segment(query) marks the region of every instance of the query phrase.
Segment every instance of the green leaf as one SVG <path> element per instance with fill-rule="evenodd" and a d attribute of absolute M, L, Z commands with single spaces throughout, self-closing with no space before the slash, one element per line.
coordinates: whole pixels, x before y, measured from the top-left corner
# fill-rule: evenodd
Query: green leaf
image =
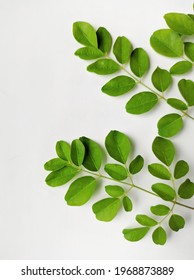
<path fill-rule="evenodd" d="M 109 32 L 106 28 L 102 27 L 100 27 L 99 29 L 98 27 L 97 33 L 98 47 L 103 53 L 108 54 L 110 51 L 112 44 L 112 38 Z"/>
<path fill-rule="evenodd" d="M 133 205 L 131 199 L 127 196 L 126 195 L 123 199 L 123 206 L 125 211 L 128 212 L 132 211 L 133 207 Z"/>
<path fill-rule="evenodd" d="M 174 199 L 176 196 L 175 190 L 171 187 L 168 185 L 161 183 L 157 183 L 152 185 L 152 190 L 156 193 L 157 193 L 159 197 L 160 197 L 164 200 L 166 201 L 170 201 L 174 200 Z"/>
<path fill-rule="evenodd" d="M 108 194 L 113 197 L 119 197 L 123 195 L 125 191 L 122 187 L 115 185 L 107 185 L 106 187 L 105 185 L 105 190 L 107 193 Z"/>
<path fill-rule="evenodd" d="M 86 176 L 77 179 L 71 184 L 65 196 L 65 199 L 68 205 L 73 206 L 80 206 L 86 203 L 91 197 L 95 190 L 96 186 L 96 179 L 90 176 Z"/>
<path fill-rule="evenodd" d="M 171 179 L 171 175 L 169 171 L 164 165 L 158 163 L 155 163 L 148 165 L 148 169 L 149 171 L 152 175 L 161 179 L 169 180 Z"/>
<path fill-rule="evenodd" d="M 91 171 L 97 171 L 100 169 L 102 161 L 102 151 L 99 145 L 94 141 L 86 137 L 81 137 L 80 140 L 83 144 L 85 148 L 85 155 L 84 159 L 83 164 L 84 167 Z"/>
<path fill-rule="evenodd" d="M 159 216 L 164 216 L 168 214 L 170 210 L 170 208 L 165 205 L 159 204 L 154 206 L 153 207 L 152 205 L 150 209 L 153 214 Z"/>
<path fill-rule="evenodd" d="M 165 20 L 167 24 L 171 29 L 180 34 L 187 35 L 193 35 L 194 33 L 194 22 L 191 18 L 191 17 L 185 14 L 181 13 L 167 13 L 164 17 Z"/>
<path fill-rule="evenodd" d="M 70 153 L 71 153 L 70 145 L 66 142 L 61 140 L 60 142 L 59 140 L 56 144 L 56 152 L 59 158 L 60 158 L 66 161 L 70 161 L 71 159 Z"/>
<path fill-rule="evenodd" d="M 140 155 L 139 155 L 134 159 L 132 160 L 129 166 L 129 170 L 131 174 L 135 174 L 139 172 L 140 172 L 144 165 L 144 160 L 142 156 Z"/>
<path fill-rule="evenodd" d="M 73 139 L 71 146 L 71 158 L 73 163 L 77 166 L 81 166 L 83 162 L 85 153 L 85 148 L 82 142 L 78 139 L 74 140 Z"/>
<path fill-rule="evenodd" d="M 101 57 L 104 56 L 103 52 L 96 48 L 92 47 L 85 47 L 78 49 L 75 53 L 75 55 L 81 58 L 81 59 L 88 60 L 96 59 Z"/>
<path fill-rule="evenodd" d="M 194 104 L 194 82 L 190 80 L 183 79 L 181 80 L 180 80 L 178 84 L 179 90 L 183 97 L 185 99 L 189 106 L 193 106 Z"/>
<path fill-rule="evenodd" d="M 164 245 L 166 243 L 167 237 L 166 231 L 160 226 L 161 227 L 156 228 L 153 233 L 152 236 L 153 242 L 158 245 Z"/>
<path fill-rule="evenodd" d="M 126 110 L 128 113 L 135 114 L 141 114 L 149 111 L 157 104 L 158 100 L 158 98 L 154 93 L 150 92 L 140 92 L 132 97 L 127 103 L 126 106 Z"/>
<path fill-rule="evenodd" d="M 153 73 L 152 76 L 152 82 L 155 88 L 161 92 L 165 92 L 171 84 L 172 83 L 172 79 L 171 75 L 167 70 L 157 67 Z"/>
<path fill-rule="evenodd" d="M 178 231 L 183 228 L 184 228 L 185 224 L 185 222 L 184 218 L 179 215 L 174 214 L 172 215 L 171 216 L 169 220 L 169 226 L 172 230 L 177 232 Z"/>
<path fill-rule="evenodd" d="M 116 58 L 119 63 L 123 64 L 129 61 L 130 56 L 132 51 L 132 47 L 131 43 L 126 37 L 122 36 L 117 38 L 113 46 L 113 52 Z"/>
<path fill-rule="evenodd" d="M 184 177 L 189 171 L 189 167 L 188 163 L 183 160 L 181 160 L 177 162 L 175 166 L 174 172 L 174 176 L 176 180 L 177 179 Z"/>
<path fill-rule="evenodd" d="M 153 142 L 152 147 L 153 152 L 154 154 L 159 160 L 165 164 L 165 165 L 170 166 L 174 158 L 175 154 L 175 149 L 173 144 L 170 140 L 162 138 L 163 137 L 156 137 Z"/>
<path fill-rule="evenodd" d="M 133 89 L 136 84 L 136 82 L 131 78 L 127 76 L 121 75 L 122 76 L 118 76 L 112 79 L 103 86 L 101 90 L 105 93 L 111 96 L 119 96 L 123 94 L 128 92 Z"/>
<path fill-rule="evenodd" d="M 179 110 L 187 110 L 188 108 L 187 104 L 185 104 L 182 100 L 175 98 L 168 98 L 167 101 L 168 104 L 172 107 Z"/>
<path fill-rule="evenodd" d="M 50 171 L 55 171 L 60 169 L 66 166 L 67 166 L 67 162 L 63 160 L 60 158 L 55 158 L 53 159 L 52 159 L 46 162 L 44 165 L 45 170 Z"/>
<path fill-rule="evenodd" d="M 150 66 L 150 62 L 149 57 L 146 51 L 142 48 L 137 48 L 132 52 L 130 60 L 130 66 L 132 71 L 137 77 L 141 77 L 148 71 Z"/>
<path fill-rule="evenodd" d="M 177 75 L 184 74 L 188 72 L 192 69 L 192 63 L 188 61 L 180 61 L 176 63 L 170 68 L 170 73 L 173 75 Z"/>
<path fill-rule="evenodd" d="M 98 47 L 97 40 L 96 32 L 92 25 L 88 24 L 90 23 L 78 21 L 73 24 L 73 34 L 75 39 L 80 43 L 85 46 L 91 46 L 96 48 Z"/>
<path fill-rule="evenodd" d="M 92 209 L 98 220 L 107 222 L 113 220 L 114 218 L 117 214 L 120 208 L 121 204 L 120 199 L 118 198 L 106 198 L 99 201 L 92 206 Z"/>
<path fill-rule="evenodd" d="M 126 179 L 128 175 L 126 170 L 122 165 L 118 164 L 106 164 L 104 170 L 105 168 L 105 170 L 110 176 L 116 180 L 120 180 L 119 181 Z"/>
<path fill-rule="evenodd" d="M 158 129 L 158 133 L 160 136 L 167 137 L 167 138 L 171 137 L 175 135 L 179 132 L 180 132 L 183 127 L 183 120 L 181 115 L 173 113 L 172 114 L 168 114 L 161 118 L 158 123 L 157 125 Z"/>
<path fill-rule="evenodd" d="M 111 130 L 107 136 L 106 135 L 105 144 L 106 148 L 110 156 L 114 159 L 122 163 L 126 163 L 127 160 L 130 152 L 131 150 L 131 144 L 129 139 L 126 135 L 121 132 L 115 130 Z"/>
<path fill-rule="evenodd" d="M 106 75 L 114 73 L 120 70 L 120 66 L 114 61 L 111 59 L 100 59 L 95 62 L 91 64 L 87 67 L 87 69 L 89 72 L 93 72 L 100 75 Z"/>
<path fill-rule="evenodd" d="M 57 187 L 63 185 L 72 179 L 78 172 L 79 171 L 75 168 L 70 166 L 68 166 L 59 170 L 51 172 L 46 178 L 46 180 L 45 180 L 47 184 L 48 185 L 52 187 Z"/>
<path fill-rule="evenodd" d="M 183 54 L 183 42 L 180 35 L 173 31 L 174 30 L 166 29 L 161 29 L 154 32 L 150 39 L 150 43 L 153 49 L 158 53 L 165 56 L 170 57 L 181 57 Z"/>
<path fill-rule="evenodd" d="M 148 226 L 150 227 L 154 226 L 158 224 L 159 223 L 150 217 L 146 215 L 140 214 L 138 215 L 136 215 L 136 221 L 140 224 L 144 226 Z"/>
<path fill-rule="evenodd" d="M 186 55 L 190 60 L 194 62 L 194 43 L 190 42 L 185 42 L 184 45 L 184 51 Z"/>
<path fill-rule="evenodd" d="M 192 182 L 188 179 L 186 179 L 186 181 L 181 184 L 178 190 L 178 194 L 181 198 L 186 199 L 191 199 L 189 198 L 193 197 L 194 193 L 194 183 Z"/>
<path fill-rule="evenodd" d="M 148 232 L 150 228 L 148 227 L 140 227 L 136 228 L 124 229 L 123 232 L 124 236 L 126 240 L 134 242 L 137 241 L 141 240 Z"/>

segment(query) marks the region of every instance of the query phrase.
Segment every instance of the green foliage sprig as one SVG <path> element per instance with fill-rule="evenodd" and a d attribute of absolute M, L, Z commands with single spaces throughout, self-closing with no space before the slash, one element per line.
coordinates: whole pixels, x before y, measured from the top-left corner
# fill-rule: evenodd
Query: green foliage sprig
<path fill-rule="evenodd" d="M 126 111 L 131 114 L 142 114 L 148 112 L 157 105 L 160 100 L 164 101 L 170 106 L 179 111 L 179 113 L 171 113 L 164 116 L 158 121 L 158 134 L 163 137 L 169 138 L 175 135 L 182 130 L 184 124 L 183 119 L 186 116 L 194 120 L 188 111 L 190 107 L 194 106 L 194 81 L 187 79 L 181 79 L 178 83 L 178 88 L 180 93 L 184 100 L 177 98 L 166 98 L 165 93 L 172 83 L 172 75 L 182 74 L 190 71 L 193 65 L 194 51 L 194 43 L 188 42 L 183 42 L 183 39 L 179 33 L 184 34 L 180 32 L 179 28 L 186 33 L 184 30 L 193 30 L 194 26 L 194 22 L 191 16 L 176 13 L 166 14 L 165 18 L 173 26 L 179 25 L 179 17 L 181 20 L 181 24 L 180 28 L 177 27 L 175 31 L 170 29 L 162 29 L 155 32 L 151 37 L 150 42 L 152 47 L 159 53 L 171 57 L 181 57 L 185 61 L 179 61 L 168 70 L 157 67 L 151 75 L 151 80 L 154 88 L 152 88 L 143 81 L 143 77 L 148 71 L 150 67 L 150 60 L 146 51 L 142 48 L 137 48 L 133 49 L 131 42 L 125 37 L 121 36 L 117 38 L 113 45 L 113 55 L 110 54 L 112 46 L 112 38 L 110 32 L 102 26 L 96 31 L 92 25 L 86 22 L 75 22 L 73 25 L 73 34 L 76 40 L 84 46 L 74 53 L 82 59 L 89 60 L 98 59 L 87 67 L 88 71 L 101 75 L 105 75 L 119 73 L 118 75 L 107 82 L 101 89 L 103 93 L 114 97 L 122 95 L 133 90 L 138 83 L 145 88 L 145 91 L 137 93 L 126 103 Z M 188 58 L 183 57 L 183 48 Z"/>
<path fill-rule="evenodd" d="M 132 150 L 131 140 L 124 133 L 115 130 L 109 132 L 105 139 L 105 150 L 100 147 L 95 141 L 86 137 L 82 137 L 72 141 L 71 145 L 64 141 L 58 141 L 56 145 L 56 152 L 58 157 L 52 159 L 45 163 L 44 167 L 48 171 L 52 171 L 46 178 L 46 182 L 49 186 L 54 187 L 62 186 L 71 180 L 76 177 L 71 183 L 66 193 L 64 198 L 68 205 L 73 206 L 81 206 L 88 202 L 92 196 L 95 196 L 95 190 L 103 185 L 106 195 L 105 197 L 93 204 L 92 209 L 97 219 L 101 221 L 108 222 L 114 219 L 119 211 L 123 210 L 129 212 L 133 210 L 132 191 L 138 190 L 160 198 L 164 201 L 162 204 L 151 206 L 150 212 L 156 216 L 154 218 L 144 214 L 137 215 L 136 220 L 142 227 L 124 229 L 123 232 L 125 238 L 130 241 L 137 241 L 143 238 L 147 234 L 149 230 L 154 229 L 152 236 L 154 243 L 162 245 L 166 243 L 167 234 L 163 225 L 164 220 L 169 220 L 169 226 L 171 230 L 176 231 L 184 227 L 185 222 L 184 218 L 174 212 L 175 206 L 180 206 L 194 210 L 194 207 L 183 204 L 179 202 L 179 198 L 186 199 L 193 197 L 194 193 L 194 184 L 188 178 L 181 183 L 175 181 L 186 176 L 189 170 L 189 165 L 185 161 L 181 160 L 176 163 L 173 172 L 170 167 L 174 160 L 175 152 L 175 148 L 173 144 L 170 140 L 160 137 L 156 137 L 153 142 L 152 149 L 153 153 L 160 162 L 148 164 L 148 172 L 155 177 L 161 180 L 152 185 L 150 191 L 144 188 L 135 184 L 134 179 L 144 166 L 144 160 L 142 156 L 138 155 L 133 159 L 130 158 Z M 104 164 L 106 157 L 113 159 Z M 164 204 L 166 202 L 171 203 L 171 207 Z M 109 181 L 108 185 L 103 181 Z M 98 181 L 102 182 L 97 184 Z"/>

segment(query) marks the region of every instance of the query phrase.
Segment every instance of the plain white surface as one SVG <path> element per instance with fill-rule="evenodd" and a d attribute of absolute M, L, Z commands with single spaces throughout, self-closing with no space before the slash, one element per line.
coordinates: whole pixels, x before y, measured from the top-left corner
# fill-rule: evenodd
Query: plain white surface
<path fill-rule="evenodd" d="M 88 73 L 85 69 L 88 63 L 77 58 L 73 53 L 80 46 L 72 37 L 72 23 L 79 20 L 88 21 L 96 27 L 103 26 L 109 29 L 114 39 L 122 34 L 129 38 L 135 47 L 143 46 L 151 56 L 151 71 L 158 66 L 167 68 L 177 60 L 164 58 L 153 51 L 149 44 L 149 38 L 153 31 L 166 26 L 163 17 L 164 13 L 174 11 L 192 13 L 192 1 L 188 0 L 157 1 L 153 0 L 135 0 L 105 1 L 75 0 L 69 1 L 55 0 L 0 0 L 0 111 L 1 127 L 0 164 L 1 168 L 0 187 L 0 259 L 194 259 L 194 245 L 193 241 L 194 221 L 193 212 L 177 207 L 177 213 L 182 213 L 187 222 L 185 229 L 177 233 L 170 233 L 168 243 L 162 247 L 154 245 L 151 240 L 151 233 L 139 243 L 126 242 L 121 233 L 123 228 L 136 225 L 134 219 L 135 213 L 149 213 L 149 206 L 160 201 L 145 194 L 134 192 L 135 211 L 131 213 L 120 213 L 116 219 L 110 223 L 103 223 L 96 220 L 91 210 L 91 205 L 97 200 L 96 196 L 84 206 L 79 208 L 67 206 L 63 199 L 67 186 L 54 189 L 45 186 L 44 179 L 47 174 L 43 168 L 44 162 L 55 156 L 54 148 L 56 141 L 63 139 L 69 142 L 83 135 L 91 138 L 102 144 L 107 133 L 112 129 L 120 130 L 127 134 L 135 143 L 134 154 L 142 154 L 146 160 L 146 165 L 156 160 L 151 153 L 151 144 L 157 133 L 156 122 L 166 112 L 173 112 L 164 104 L 160 104 L 156 110 L 141 116 L 126 115 L 124 107 L 130 95 L 117 98 L 112 98 L 101 93 L 100 88 L 110 78 Z M 193 121 L 187 119 L 182 133 L 173 138 L 178 151 L 177 159 L 186 159 L 191 165 L 190 179 L 194 180 L 193 141 Z M 148 188 L 156 180 L 144 172 L 137 179 L 137 183 Z M 177 93 L 176 82 L 170 95 L 174 97 Z M 194 204 L 194 199 L 189 203 Z"/>

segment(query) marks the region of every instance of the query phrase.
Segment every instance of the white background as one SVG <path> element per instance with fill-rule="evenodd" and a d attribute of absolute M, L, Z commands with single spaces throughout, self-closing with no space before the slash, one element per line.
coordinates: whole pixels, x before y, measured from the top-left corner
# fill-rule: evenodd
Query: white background
<path fill-rule="evenodd" d="M 134 142 L 134 155 L 141 154 L 145 157 L 145 165 L 158 160 L 151 154 L 151 144 L 157 133 L 156 123 L 160 117 L 174 110 L 163 104 L 145 115 L 137 116 L 130 115 L 125 112 L 125 104 L 130 97 L 130 93 L 118 98 L 112 98 L 101 93 L 100 88 L 111 77 L 104 77 L 89 73 L 85 69 L 88 63 L 74 56 L 74 51 L 81 46 L 72 37 L 72 22 L 80 20 L 90 22 L 96 28 L 103 26 L 109 29 L 114 38 L 123 35 L 129 38 L 135 47 L 145 47 L 151 58 L 151 72 L 158 66 L 167 68 L 177 61 L 160 56 L 150 48 L 149 38 L 154 30 L 167 27 L 163 18 L 164 13 L 175 11 L 179 12 L 192 13 L 192 1 L 188 0 L 157 1 L 153 0 L 121 0 L 117 1 L 63 0 L 0 0 L 0 144 L 0 164 L 1 168 L 0 187 L 0 259 L 7 259 L 163 259 L 194 259 L 194 244 L 193 240 L 194 224 L 194 212 L 178 207 L 177 212 L 185 217 L 186 221 L 185 229 L 176 233 L 169 233 L 168 243 L 164 247 L 153 245 L 150 234 L 138 243 L 130 243 L 122 237 L 122 228 L 136 225 L 134 218 L 136 213 L 149 213 L 149 205 L 157 204 L 160 200 L 138 191 L 133 192 L 134 213 L 121 213 L 110 223 L 103 223 L 96 220 L 91 210 L 91 206 L 98 199 L 106 195 L 98 192 L 85 206 L 79 208 L 67 206 L 63 198 L 68 186 L 53 189 L 47 186 L 44 181 L 47 174 L 43 168 L 43 163 L 55 156 L 55 142 L 62 139 L 70 142 L 74 139 L 84 135 L 93 139 L 102 145 L 105 137 L 112 128 L 125 132 Z M 194 168 L 193 121 L 187 119 L 182 133 L 173 138 L 177 151 L 176 159 L 186 159 L 190 164 L 191 169 L 189 176 L 194 181 Z M 137 176 L 136 183 L 148 188 L 157 180 L 146 173 L 146 166 L 143 172 Z M 177 96 L 176 82 L 167 96 Z M 135 92 L 144 90 L 140 86 Z M 187 203 L 194 204 L 194 199 Z M 150 75 L 147 75 L 148 84 Z"/>

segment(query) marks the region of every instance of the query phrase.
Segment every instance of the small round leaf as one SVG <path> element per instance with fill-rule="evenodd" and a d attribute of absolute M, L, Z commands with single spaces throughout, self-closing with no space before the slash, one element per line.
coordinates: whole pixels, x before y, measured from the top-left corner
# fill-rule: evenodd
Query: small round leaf
<path fill-rule="evenodd" d="M 121 75 L 122 76 L 118 76 L 112 79 L 103 86 L 101 90 L 105 93 L 111 96 L 118 96 L 123 95 L 123 94 L 128 92 L 134 88 L 136 84 L 136 82 L 131 78 L 127 76 Z"/>
<path fill-rule="evenodd" d="M 154 192 L 158 194 L 158 196 L 162 198 L 163 200 L 167 201 L 171 201 L 175 199 L 176 195 L 175 190 L 171 187 L 168 185 L 161 183 L 155 183 L 157 184 L 153 184 L 152 187 L 151 187 Z"/>
<path fill-rule="evenodd" d="M 180 132 L 183 127 L 183 121 L 182 117 L 178 114 L 173 113 L 171 114 L 166 115 L 160 119 L 157 125 L 158 129 L 158 132 L 160 136 L 167 137 L 167 138 L 171 137 L 175 135 L 179 132 Z"/>
<path fill-rule="evenodd" d="M 175 154 L 175 149 L 173 144 L 170 140 L 162 138 L 163 137 L 156 137 L 153 142 L 152 147 L 153 152 L 158 159 L 165 164 L 165 165 L 170 166 L 174 158 Z"/>
<path fill-rule="evenodd" d="M 155 88 L 161 92 L 165 92 L 171 84 L 172 83 L 172 79 L 171 75 L 167 70 L 157 67 L 153 73 L 152 76 L 152 82 Z"/>
<path fill-rule="evenodd" d="M 119 197 L 123 195 L 125 191 L 122 187 L 115 185 L 107 185 L 106 187 L 105 185 L 105 190 L 107 194 L 108 194 L 112 197 Z"/>
<path fill-rule="evenodd" d="M 135 242 L 141 240 L 148 232 L 150 228 L 148 227 L 137 227 L 139 228 L 124 229 L 123 232 L 125 239 L 129 241 Z"/>
<path fill-rule="evenodd" d="M 186 181 L 181 184 L 178 190 L 178 194 L 181 198 L 186 199 L 191 199 L 189 198 L 193 197 L 194 193 L 194 183 L 192 182 L 188 179 L 186 179 Z"/>
<path fill-rule="evenodd" d="M 141 114 L 150 111 L 158 102 L 158 98 L 154 93 L 150 92 L 140 92 L 132 97 L 127 103 L 126 106 L 126 111 L 131 114 Z"/>
<path fill-rule="evenodd" d="M 160 216 L 164 216 L 168 214 L 170 210 L 170 208 L 165 205 L 159 204 L 158 205 L 152 206 L 151 205 L 150 211 L 155 215 Z"/>
<path fill-rule="evenodd" d="M 133 205 L 131 199 L 127 196 L 126 195 L 123 199 L 123 206 L 125 211 L 128 212 L 132 211 L 133 207 Z"/>
<path fill-rule="evenodd" d="M 179 215 L 174 214 L 172 215 L 171 216 L 169 220 L 169 225 L 172 230 L 177 232 L 178 231 L 183 228 L 184 228 L 185 222 L 184 218 Z"/>
<path fill-rule="evenodd" d="M 174 31 L 169 29 L 161 29 L 154 32 L 150 39 L 150 42 L 153 49 L 158 53 L 165 56 L 170 57 L 181 57 L 183 54 L 183 42 L 180 35 Z"/>
<path fill-rule="evenodd" d="M 158 245 L 164 245 L 166 243 L 167 237 L 166 231 L 161 227 L 159 227 L 155 229 L 152 235 L 153 242 Z"/>
<path fill-rule="evenodd" d="M 87 67 L 87 69 L 89 72 L 93 72 L 100 75 L 106 75 L 114 73 L 120 70 L 120 66 L 114 61 L 111 59 L 100 59 L 95 62 L 91 64 Z"/>

